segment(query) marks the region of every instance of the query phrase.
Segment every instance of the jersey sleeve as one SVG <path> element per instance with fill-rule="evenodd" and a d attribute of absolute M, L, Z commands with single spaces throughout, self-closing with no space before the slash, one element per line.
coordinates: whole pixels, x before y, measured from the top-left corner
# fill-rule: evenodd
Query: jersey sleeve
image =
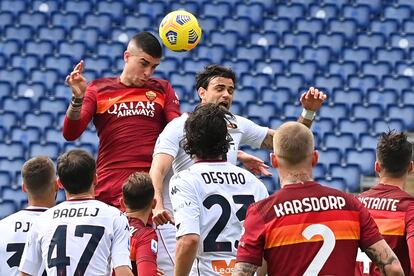
<path fill-rule="evenodd" d="M 131 264 L 129 256 L 130 255 L 129 246 L 129 240 L 130 236 L 128 220 L 121 212 L 119 215 L 115 216 L 113 223 L 114 230 L 114 234 L 113 243 L 111 249 L 111 255 L 113 268 L 114 268 L 126 265 L 131 267 Z"/>
<path fill-rule="evenodd" d="M 360 214 L 359 218 L 360 228 L 360 237 L 359 246 L 363 252 L 369 247 L 383 238 L 380 234 L 377 226 L 374 220 L 367 209 L 363 205 L 355 196 L 353 199 L 355 203 L 358 206 Z"/>
<path fill-rule="evenodd" d="M 165 119 L 166 117 L 167 122 L 169 122 L 176 118 L 180 116 L 180 107 L 178 98 L 170 83 L 168 82 L 165 90 L 166 94 L 166 99 L 164 109 Z"/>
<path fill-rule="evenodd" d="M 82 105 L 81 116 L 79 120 L 71 120 L 65 114 L 63 129 L 62 127 L 62 132 L 65 139 L 71 141 L 76 139 L 80 137 L 80 136 L 87 127 L 93 116 L 96 112 L 97 104 L 96 96 L 96 92 L 94 89 L 94 85 L 90 84 L 87 88 L 83 103 Z"/>
<path fill-rule="evenodd" d="M 405 224 L 406 222 L 406 238 L 408 247 L 409 257 L 411 265 L 411 270 L 414 271 L 414 202 L 412 202 L 408 207 L 406 213 Z"/>
<path fill-rule="evenodd" d="M 246 217 L 243 228 L 243 234 L 240 240 L 239 245 L 237 251 L 237 262 L 244 262 L 260 266 L 262 265 L 262 261 L 264 249 L 265 239 L 265 224 L 262 218 L 258 212 L 255 204 L 248 208 Z"/>
<path fill-rule="evenodd" d="M 170 194 L 174 212 L 174 216 L 176 228 L 176 238 L 188 234 L 195 234 L 200 235 L 200 228 L 199 224 L 200 214 L 200 202 L 197 196 L 198 194 L 197 190 L 191 182 L 191 176 L 182 174 L 180 173 L 172 178 L 170 182 Z"/>
<path fill-rule="evenodd" d="M 268 128 L 267 127 L 263 127 L 256 124 L 252 121 L 246 118 L 239 116 L 237 116 L 237 120 L 243 130 L 243 133 L 240 142 L 241 145 L 247 145 L 253 148 L 260 148 L 260 147 L 266 136 L 268 132 Z"/>
<path fill-rule="evenodd" d="M 183 128 L 179 118 L 177 118 L 166 125 L 166 126 L 157 139 L 155 146 L 153 155 L 160 153 L 168 154 L 175 158 L 179 152 L 180 146 L 180 141 L 183 136 Z"/>
<path fill-rule="evenodd" d="M 157 247 L 158 249 L 157 242 L 157 236 L 154 229 L 148 229 L 148 235 L 137 241 L 135 245 L 135 257 L 137 270 L 139 275 L 157 275 Z"/>
<path fill-rule="evenodd" d="M 20 263 L 19 271 L 32 275 L 37 275 L 42 268 L 42 259 L 41 244 L 38 238 L 38 231 L 35 223 L 32 228 L 29 232 L 27 237 L 25 246 Z"/>

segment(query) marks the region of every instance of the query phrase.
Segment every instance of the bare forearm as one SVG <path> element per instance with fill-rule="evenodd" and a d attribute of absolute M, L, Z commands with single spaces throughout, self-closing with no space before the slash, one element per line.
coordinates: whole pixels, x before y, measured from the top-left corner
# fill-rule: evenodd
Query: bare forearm
<path fill-rule="evenodd" d="M 263 141 L 260 148 L 263 149 L 273 150 L 273 136 L 275 131 L 272 129 L 268 129 L 268 132 Z"/>
<path fill-rule="evenodd" d="M 186 236 L 182 236 L 177 242 L 176 247 L 176 261 L 174 269 L 174 276 L 180 276 L 189 275 L 193 263 L 196 256 L 198 245 L 198 241 L 197 243 L 192 239 Z M 188 235 L 191 236 L 193 235 Z"/>
<path fill-rule="evenodd" d="M 242 262 L 237 262 L 234 268 L 233 275 L 234 276 L 249 276 L 253 275 L 256 271 L 258 267 L 256 265 L 248 263 Z"/>
<path fill-rule="evenodd" d="M 313 122 L 313 120 L 309 120 L 304 118 L 301 116 L 298 118 L 298 122 L 301 123 L 309 128 L 310 128 Z"/>
<path fill-rule="evenodd" d="M 158 171 L 156 171 L 151 167 L 150 171 L 149 173 L 153 183 L 154 189 L 154 198 L 155 198 L 157 202 L 156 204 L 156 208 L 164 208 L 163 197 L 163 181 L 164 177 L 162 173 Z"/>
<path fill-rule="evenodd" d="M 368 248 L 365 252 L 368 256 L 384 275 L 399 275 L 404 275 L 400 262 L 395 254 L 383 239 L 372 246 Z"/>
<path fill-rule="evenodd" d="M 164 208 L 163 199 L 164 180 L 168 173 L 171 168 L 174 158 L 168 154 L 160 153 L 154 156 L 149 173 L 153 183 L 154 189 L 154 197 L 157 201 L 157 205 L 156 208 Z"/>

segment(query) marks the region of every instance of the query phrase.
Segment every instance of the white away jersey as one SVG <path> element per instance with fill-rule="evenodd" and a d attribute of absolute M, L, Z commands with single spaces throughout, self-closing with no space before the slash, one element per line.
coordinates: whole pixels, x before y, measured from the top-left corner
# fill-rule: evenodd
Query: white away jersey
<path fill-rule="evenodd" d="M 226 273 L 230 275 L 235 264 L 237 244 L 242 232 L 242 228 L 248 206 L 252 203 L 267 197 L 268 193 L 263 183 L 256 178 L 253 174 L 228 162 L 200 162 L 195 164 L 188 169 L 173 176 L 170 183 L 170 194 L 172 198 L 176 228 L 178 237 L 188 234 L 198 234 L 200 238 L 197 256 L 192 268 L 191 275 L 218 275 Z"/>
<path fill-rule="evenodd" d="M 27 208 L 9 216 L 0 221 L 0 232 L 1 236 L 0 243 L 0 275 L 14 276 L 19 274 L 18 268 L 20 263 L 27 237 L 32 224 L 47 208 L 39 207 L 27 207 Z M 32 274 L 34 275 L 41 275 L 44 271 L 44 266 L 42 266 L 37 273 Z"/>
<path fill-rule="evenodd" d="M 154 155 L 160 153 L 164 153 L 172 156 L 174 159 L 172 166 L 174 174 L 175 174 L 188 168 L 194 163 L 190 156 L 186 153 L 180 145 L 180 142 L 184 136 L 184 128 L 185 122 L 190 115 L 187 113 L 183 113 L 180 117 L 176 118 L 166 125 L 166 126 L 158 138 L 154 150 Z M 233 164 L 237 164 L 237 155 L 240 145 L 247 145 L 253 148 L 260 148 L 261 145 L 266 136 L 268 131 L 268 127 L 262 127 L 247 119 L 238 115 L 234 115 L 235 119 L 231 121 L 231 125 L 228 126 L 228 131 L 233 140 L 231 143 L 227 156 L 227 161 Z M 166 178 L 164 182 L 164 189 L 168 189 L 168 185 L 169 179 Z M 167 209 L 172 208 L 165 203 Z"/>
<path fill-rule="evenodd" d="M 129 256 L 129 227 L 127 219 L 118 209 L 96 200 L 75 200 L 63 202 L 43 213 L 33 225 L 27 240 L 19 270 L 32 275 L 38 268 L 43 261 L 48 275 L 111 275 L 111 263 L 114 268 L 124 265 L 131 267 Z"/>

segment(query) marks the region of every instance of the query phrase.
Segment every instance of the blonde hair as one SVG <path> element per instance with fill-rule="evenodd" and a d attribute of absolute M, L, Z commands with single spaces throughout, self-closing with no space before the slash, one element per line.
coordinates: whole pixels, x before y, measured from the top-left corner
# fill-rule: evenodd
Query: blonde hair
<path fill-rule="evenodd" d="M 281 125 L 275 132 L 273 139 L 273 144 L 274 152 L 277 157 L 281 158 L 285 161 L 287 165 L 294 166 L 300 164 L 313 154 L 314 146 L 314 138 L 312 133 L 309 128 L 302 124 L 297 122 L 288 122 Z"/>

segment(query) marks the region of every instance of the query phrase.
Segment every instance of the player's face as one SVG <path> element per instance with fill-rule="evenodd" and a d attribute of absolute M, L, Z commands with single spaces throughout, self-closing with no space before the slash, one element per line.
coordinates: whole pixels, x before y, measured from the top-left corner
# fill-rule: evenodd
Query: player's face
<path fill-rule="evenodd" d="M 124 70 L 124 74 L 127 80 L 126 85 L 134 87 L 142 87 L 148 80 L 152 75 L 156 67 L 160 64 L 160 58 L 155 58 L 150 55 L 146 53 L 141 49 L 137 49 L 132 52 L 126 51 L 124 55 L 125 65 Z"/>
<path fill-rule="evenodd" d="M 233 80 L 229 78 L 220 77 L 216 77 L 211 79 L 208 85 L 207 89 L 201 88 L 199 90 L 199 94 L 201 99 L 201 103 L 205 104 L 206 103 L 213 103 L 218 104 L 226 108 L 226 109 L 230 109 L 233 100 L 234 92 L 234 85 Z"/>

